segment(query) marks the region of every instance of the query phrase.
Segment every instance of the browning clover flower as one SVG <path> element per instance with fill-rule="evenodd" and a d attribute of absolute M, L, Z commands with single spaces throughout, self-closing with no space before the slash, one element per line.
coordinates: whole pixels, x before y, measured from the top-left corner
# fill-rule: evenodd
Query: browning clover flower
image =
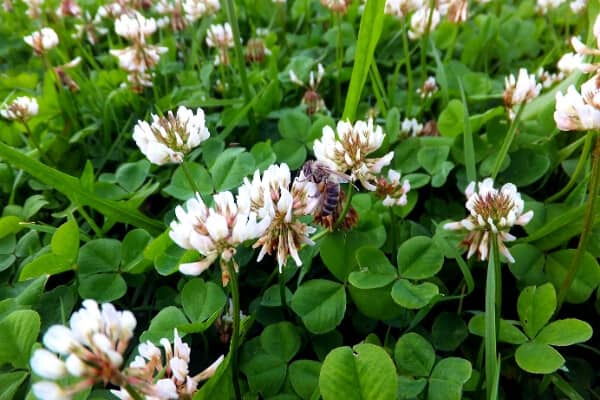
<path fill-rule="evenodd" d="M 169 162 L 176 163 L 183 163 L 184 156 L 201 143 L 209 138 L 210 134 L 205 125 L 204 111 L 198 107 L 195 116 L 193 111 L 181 105 L 177 110 L 176 116 L 170 110 L 165 118 L 152 114 L 152 124 L 145 121 L 139 121 L 134 128 L 133 138 L 144 155 L 154 164 L 161 165 Z"/>
<path fill-rule="evenodd" d="M 378 177 L 377 184 L 376 194 L 383 199 L 382 204 L 387 207 L 398 206 L 403 206 L 407 204 L 407 194 L 411 189 L 409 181 L 405 179 L 401 184 L 400 181 L 401 173 L 391 169 L 388 172 L 388 177 L 387 181 L 384 177 Z"/>
<path fill-rule="evenodd" d="M 369 118 L 368 122 L 358 121 L 353 125 L 348 121 L 339 121 L 335 131 L 329 126 L 323 127 L 323 137 L 319 140 L 315 140 L 313 147 L 316 160 L 326 163 L 331 168 L 341 173 L 351 171 L 352 180 L 359 180 L 367 190 L 374 191 L 377 187 L 371 182 L 375 180 L 375 175 L 380 173 L 383 167 L 389 165 L 395 153 L 391 152 L 379 158 L 366 158 L 369 154 L 378 150 L 381 146 L 385 137 L 381 126 L 373 126 L 373 120 Z"/>
<path fill-rule="evenodd" d="M 468 0 L 438 0 L 438 9 L 441 15 L 446 17 L 447 20 L 453 23 L 457 24 L 462 23 L 466 21 L 468 17 Z"/>
<path fill-rule="evenodd" d="M 515 185 L 508 183 L 502 186 L 500 190 L 494 189 L 492 178 L 487 178 L 478 184 L 478 191 L 476 192 L 476 182 L 470 182 L 465 191 L 467 198 L 466 207 L 470 213 L 469 217 L 457 222 L 451 222 L 444 225 L 444 229 L 453 230 L 469 230 L 467 237 L 463 240 L 463 244 L 468 247 L 467 259 L 477 252 L 480 260 L 487 260 L 490 249 L 490 238 L 497 241 L 500 252 L 512 263 L 516 262 L 503 242 L 516 240 L 514 236 L 508 232 L 513 225 L 526 225 L 533 217 L 533 210 L 523 213 L 524 203 Z"/>
<path fill-rule="evenodd" d="M 56 33 L 52 28 L 45 27 L 40 30 L 32 33 L 32 34 L 24 37 L 24 41 L 30 46 L 32 47 L 37 55 L 40 55 L 51 49 L 55 47 L 59 44 L 59 39 Z"/>
<path fill-rule="evenodd" d="M 429 76 L 425 81 L 421 87 L 416 90 L 417 94 L 419 94 L 421 98 L 425 99 L 427 98 L 431 98 L 438 90 L 438 88 L 436 80 L 434 76 Z"/>
<path fill-rule="evenodd" d="M 295 179 L 290 188 L 291 174 L 288 165 L 284 163 L 280 165 L 273 165 L 263 172 L 262 180 L 258 169 L 254 174 L 252 182 L 245 178 L 243 185 L 239 189 L 237 198 L 240 209 L 247 213 L 252 211 L 258 215 L 263 232 L 253 248 L 262 247 L 256 261 L 261 261 L 266 253 L 270 255 L 277 251 L 277 260 L 280 274 L 289 256 L 293 258 L 297 266 L 303 265 L 297 252 L 302 244 L 315 245 L 308 237 L 316 230 L 298 219 L 314 211 L 319 202 L 319 194 L 315 183 L 310 182 L 301 174 L 299 178 Z"/>
<path fill-rule="evenodd" d="M 229 281 L 229 275 L 226 264 L 232 261 L 237 271 L 237 266 L 233 259 L 237 246 L 247 240 L 258 238 L 264 230 L 256 221 L 256 214 L 244 212 L 239 209 L 231 192 L 227 191 L 213 195 L 214 205 L 210 209 L 206 206 L 199 194 L 187 201 L 185 209 L 181 206 L 176 207 L 175 212 L 177 219 L 171 223 L 169 235 L 176 244 L 185 249 L 198 251 L 205 258 L 197 262 L 180 264 L 179 270 L 186 275 L 198 275 L 207 269 L 219 258 L 222 272 L 222 282 L 225 287 Z"/>
<path fill-rule="evenodd" d="M 159 348 L 149 341 L 142 343 L 138 346 L 138 354 L 125 371 L 131 381 L 135 381 L 135 388 L 142 394 L 158 399 L 190 399 L 197 390 L 198 383 L 212 377 L 224 358 L 222 355 L 205 370 L 194 376 L 189 376 L 190 349 L 189 345 L 181 340 L 177 330 L 175 328 L 173 346 L 168 338 L 162 338 L 160 342 L 164 349 L 164 359 Z M 132 398 L 124 387 L 119 390 L 110 390 L 113 394 L 122 400 L 131 400 Z"/>
<path fill-rule="evenodd" d="M 345 14 L 351 2 L 351 0 L 321 0 L 321 5 L 329 9 L 333 12 L 339 13 L 343 15 Z"/>
<path fill-rule="evenodd" d="M 130 311 L 119 312 L 110 304 L 103 304 L 100 309 L 95 300 L 83 300 L 83 308 L 73 314 L 70 319 L 69 328 L 61 325 L 52 325 L 42 339 L 46 349 L 39 349 L 34 352 L 31 361 L 32 370 L 38 375 L 49 380 L 35 383 L 31 388 L 35 396 L 43 400 L 52 399 L 67 398 L 100 382 L 106 384 L 125 385 L 128 379 L 119 371 L 123 361 L 123 354 L 132 336 L 137 321 Z M 67 387 L 52 381 L 68 376 L 82 378 L 79 382 Z M 65 357 L 64 361 L 54 353 Z"/>
<path fill-rule="evenodd" d="M 296 74 L 293 70 L 289 70 L 289 77 L 291 82 L 306 89 L 306 90 L 301 103 L 307 107 L 306 112 L 310 115 L 318 112 L 327 110 L 324 100 L 318 92 L 319 86 L 325 74 L 325 70 L 322 64 L 320 62 L 317 66 L 316 75 L 314 71 L 310 71 L 309 75 L 308 84 L 305 84 Z"/>
<path fill-rule="evenodd" d="M 503 94 L 503 98 L 505 106 L 508 111 L 510 120 L 515 118 L 514 106 L 523 104 L 529 102 L 540 94 L 542 85 L 536 82 L 535 76 L 533 74 L 529 75 L 526 69 L 520 68 L 517 80 L 513 74 L 505 78 L 505 90 Z"/>
<path fill-rule="evenodd" d="M 21 96 L 14 99 L 10 104 L 6 105 L 0 109 L 0 115 L 4 118 L 10 120 L 16 120 L 20 122 L 25 122 L 34 116 L 38 114 L 39 107 L 36 99 L 25 96 Z"/>

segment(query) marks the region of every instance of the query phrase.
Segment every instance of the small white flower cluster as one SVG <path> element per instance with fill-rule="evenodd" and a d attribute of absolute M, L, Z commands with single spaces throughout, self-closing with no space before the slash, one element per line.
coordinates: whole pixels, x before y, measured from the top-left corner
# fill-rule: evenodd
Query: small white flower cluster
<path fill-rule="evenodd" d="M 343 15 L 347 12 L 347 8 L 348 8 L 351 2 L 351 0 L 321 0 L 321 5 L 329 9 L 333 12 Z"/>
<path fill-rule="evenodd" d="M 503 95 L 504 104 L 511 120 L 515 118 L 514 106 L 521 105 L 527 103 L 539 95 L 542 85 L 536 82 L 535 76 L 532 74 L 530 75 L 525 68 L 520 68 L 517 80 L 513 74 L 512 74 L 505 78 L 505 89 Z"/>
<path fill-rule="evenodd" d="M 71 35 L 75 39 L 80 39 L 85 37 L 89 43 L 93 45 L 97 44 L 99 40 L 99 36 L 105 35 L 110 31 L 105 27 L 101 26 L 100 23 L 101 18 L 98 17 L 101 7 L 98 11 L 95 18 L 92 18 L 88 12 L 83 13 L 81 17 L 78 21 L 78 23 L 74 24 L 75 32 Z"/>
<path fill-rule="evenodd" d="M 179 31 L 185 29 L 188 25 L 197 21 L 198 19 L 215 14 L 220 8 L 220 4 L 218 0 L 161 0 L 156 3 L 154 8 L 157 13 L 163 16 L 160 20 L 160 26 L 170 25 L 174 31 Z"/>
<path fill-rule="evenodd" d="M 212 377 L 224 359 L 223 354 L 206 369 L 194 377 L 189 376 L 189 366 L 191 350 L 188 344 L 183 342 L 175 328 L 173 346 L 167 338 L 163 338 L 159 341 L 164 350 L 165 357 L 164 362 L 160 349 L 148 340 L 138 346 L 138 354 L 125 371 L 127 376 L 143 383 L 137 385 L 136 389 L 147 396 L 159 399 L 172 399 L 191 398 L 197 389 L 198 383 Z M 121 400 L 133 400 L 125 388 L 119 390 L 110 391 Z"/>
<path fill-rule="evenodd" d="M 439 89 L 436 80 L 434 76 L 428 76 L 428 77 L 420 88 L 417 88 L 416 92 L 420 95 L 420 97 L 424 99 L 431 98 Z"/>
<path fill-rule="evenodd" d="M 255 248 L 262 247 L 256 261 L 261 261 L 265 254 L 271 254 L 276 251 L 279 269 L 281 273 L 289 255 L 293 258 L 297 266 L 302 266 L 298 251 L 302 244 L 314 245 L 308 236 L 316 230 L 297 218 L 312 214 L 319 203 L 319 195 L 316 185 L 306 179 L 303 174 L 294 180 L 290 189 L 291 173 L 286 163 L 280 165 L 272 165 L 263 173 L 262 178 L 258 169 L 254 174 L 252 181 L 245 178 L 244 183 L 238 190 L 237 201 L 241 211 L 258 215 L 262 232 L 259 239 L 253 246 Z"/>
<path fill-rule="evenodd" d="M 223 24 L 213 24 L 208 29 L 206 39 L 206 43 L 209 47 L 216 48 L 218 51 L 214 63 L 216 65 L 229 65 L 229 58 L 228 49 L 234 47 L 234 41 L 231 27 L 229 23 Z"/>
<path fill-rule="evenodd" d="M 400 183 L 401 173 L 390 168 L 388 171 L 388 179 L 380 177 L 377 183 L 377 195 L 383 198 L 382 203 L 385 207 L 401 206 L 405 206 L 408 200 L 407 195 L 411 188 L 409 181 L 405 179 L 402 183 Z"/>
<path fill-rule="evenodd" d="M 138 348 L 139 354 L 128 368 L 122 368 L 124 354 L 132 337 L 137 323 L 133 314 L 129 311 L 117 311 L 112 304 L 106 303 L 100 307 L 94 300 L 83 300 L 83 308 L 71 315 L 68 328 L 62 325 L 52 325 L 42 338 L 46 348 L 38 349 L 33 353 L 30 363 L 33 371 L 38 375 L 48 380 L 33 383 L 32 388 L 33 395 L 42 400 L 70 399 L 75 395 L 99 383 L 121 386 L 120 390 L 111 390 L 117 397 L 128 400 L 132 398 L 125 388 L 128 387 L 149 399 L 161 400 L 176 399 L 185 396 L 191 397 L 197 389 L 198 383 L 211 377 L 224 358 L 220 356 L 212 365 L 194 377 L 189 376 L 190 347 L 182 342 L 176 329 L 174 333 L 174 349 L 167 338 L 159 340 L 165 350 L 165 363 L 162 362 L 161 351 L 150 342 L 140 344 Z M 68 376 L 79 379 L 69 386 L 56 382 Z"/>
<path fill-rule="evenodd" d="M 24 37 L 24 41 L 30 46 L 32 47 L 37 55 L 40 55 L 55 47 L 59 44 L 59 39 L 57 34 L 53 29 L 48 27 L 41 28 L 41 30 L 33 32 L 32 34 Z"/>
<path fill-rule="evenodd" d="M 415 118 L 409 119 L 410 118 L 406 118 L 402 121 L 401 126 L 401 131 L 409 136 L 413 137 L 417 136 L 423 131 L 424 125 L 418 122 Z"/>
<path fill-rule="evenodd" d="M 411 40 L 416 40 L 424 36 L 426 33 L 434 31 L 444 17 L 452 23 L 461 23 L 467 20 L 468 16 L 468 0 L 437 0 L 432 9 L 430 0 L 386 0 L 385 9 L 385 13 L 400 19 L 407 17 L 410 18 L 408 35 Z"/>
<path fill-rule="evenodd" d="M 495 189 L 491 178 L 487 178 L 477 184 L 473 181 L 466 187 L 465 194 L 467 198 L 466 207 L 471 214 L 462 221 L 446 223 L 443 228 L 450 230 L 465 230 L 469 232 L 463 242 L 468 248 L 467 259 L 477 252 L 480 260 L 487 260 L 490 250 L 491 240 L 497 240 L 500 252 L 506 257 L 509 262 L 514 263 L 515 261 L 504 243 L 517 239 L 508 232 L 513 225 L 525 225 L 530 222 L 533 217 L 533 211 L 524 212 L 524 203 L 515 185 L 508 183 L 502 186 L 500 190 Z"/>
<path fill-rule="evenodd" d="M 565 2 L 565 0 L 537 0 L 536 5 L 536 12 L 541 15 L 546 15 L 550 9 L 551 10 L 558 8 Z"/>
<path fill-rule="evenodd" d="M 554 73 L 549 72 L 542 67 L 539 67 L 536 73 L 536 77 L 542 86 L 542 88 L 549 88 L 556 84 L 564 79 L 565 75 L 561 71 Z"/>
<path fill-rule="evenodd" d="M 27 5 L 27 9 L 26 13 L 29 18 L 32 19 L 36 19 L 40 17 L 41 13 L 41 7 L 44 1 L 42 0 L 23 0 L 23 2 Z"/>
<path fill-rule="evenodd" d="M 411 40 L 416 40 L 424 36 L 428 32 L 435 30 L 441 20 L 441 13 L 435 8 L 431 8 L 427 5 L 421 7 L 411 15 L 410 22 L 410 28 L 408 32 L 408 35 Z"/>
<path fill-rule="evenodd" d="M 352 180 L 359 180 L 366 190 L 374 191 L 377 187 L 372 183 L 375 179 L 375 175 L 380 173 L 383 167 L 389 165 L 395 153 L 391 152 L 379 158 L 366 158 L 369 154 L 378 150 L 381 146 L 385 137 L 382 128 L 373 124 L 373 120 L 369 118 L 368 122 L 357 121 L 354 125 L 347 121 L 339 121 L 335 131 L 329 126 L 323 127 L 323 134 L 321 139 L 315 140 L 313 148 L 316 159 L 326 164 L 334 170 L 340 173 L 351 172 Z"/>
<path fill-rule="evenodd" d="M 31 361 L 32 370 L 38 375 L 49 380 L 35 383 L 32 387 L 33 392 L 39 399 L 47 399 L 68 398 L 73 394 L 83 390 L 98 382 L 110 382 L 117 385 L 125 385 L 126 379 L 120 372 L 120 368 L 123 361 L 123 354 L 132 336 L 137 321 L 130 311 L 119 312 L 110 304 L 103 304 L 101 310 L 94 300 L 85 300 L 82 308 L 71 316 L 68 328 L 61 325 L 52 325 L 43 337 L 43 342 L 47 349 L 39 349 L 34 352 Z M 81 381 L 70 387 L 64 387 L 54 381 L 69 375 L 80 378 Z M 64 361 L 54 353 L 65 357 Z"/>
<path fill-rule="evenodd" d="M 227 285 L 230 278 L 227 263 L 232 262 L 237 269 L 233 256 L 235 255 L 237 246 L 246 241 L 258 238 L 265 229 L 256 221 L 257 217 L 256 213 L 239 209 L 231 192 L 225 191 L 213 196 L 213 207 L 207 207 L 199 194 L 187 201 L 184 208 L 177 205 L 175 212 L 177 219 L 171 223 L 169 235 L 176 244 L 185 249 L 198 251 L 205 258 L 196 262 L 181 264 L 179 268 L 182 273 L 189 275 L 198 275 L 210 267 L 216 260 L 220 259 L 223 286 Z"/>
<path fill-rule="evenodd" d="M 165 118 L 152 114 L 152 122 L 139 121 L 134 128 L 133 138 L 144 155 L 153 163 L 157 165 L 162 165 L 169 162 L 174 163 L 182 163 L 185 155 L 201 143 L 209 138 L 210 133 L 205 125 L 204 111 L 198 107 L 195 116 L 193 111 L 181 105 L 175 115 L 170 110 Z"/>
<path fill-rule="evenodd" d="M 385 9 L 386 14 L 394 16 L 399 19 L 403 18 L 408 15 L 422 6 L 423 0 L 386 0 Z"/>
<path fill-rule="evenodd" d="M 62 17 L 77 17 L 81 16 L 81 7 L 77 4 L 76 0 L 62 0 L 56 11 L 57 16 Z"/>
<path fill-rule="evenodd" d="M 569 52 L 564 54 L 557 63 L 557 69 L 564 75 L 568 75 L 576 70 L 580 70 L 584 62 L 584 56 L 581 54 Z"/>
<path fill-rule="evenodd" d="M 128 73 L 128 79 L 131 84 L 134 91 L 142 92 L 144 86 L 148 87 L 152 87 L 152 76 L 149 71 L 159 62 L 160 55 L 168 51 L 166 47 L 151 45 L 146 42 L 147 37 L 153 34 L 157 28 L 156 20 L 152 18 L 147 18 L 139 13 L 135 12 L 132 14 L 122 14 L 115 22 L 115 32 L 119 35 L 132 42 L 132 45 L 122 49 L 114 49 L 110 50 L 111 54 L 119 59 L 119 66 Z"/>
<path fill-rule="evenodd" d="M 308 83 L 306 84 L 300 79 L 294 71 L 290 69 L 289 76 L 291 82 L 306 89 L 305 93 L 303 96 L 301 103 L 307 107 L 307 114 L 311 115 L 318 112 L 327 110 L 324 100 L 318 92 L 319 86 L 325 74 L 325 70 L 322 64 L 320 62 L 317 66 L 317 71 L 310 71 L 309 76 Z"/>
<path fill-rule="evenodd" d="M 586 63 L 582 61 L 583 57 L 588 56 L 596 56 L 600 55 L 600 16 L 597 16 L 593 28 L 593 33 L 596 40 L 596 44 L 597 48 L 591 48 L 582 43 L 578 38 L 572 37 L 571 42 L 576 54 L 569 53 L 561 58 L 562 61 L 566 56 L 565 64 L 569 64 L 570 59 L 573 68 L 577 68 L 585 73 L 593 73 L 593 77 L 581 85 L 581 93 L 578 92 L 574 85 L 570 85 L 567 89 L 566 95 L 559 91 L 556 95 L 556 105 L 554 118 L 558 128 L 564 131 L 581 130 L 592 130 L 600 128 L 600 63 Z"/>
<path fill-rule="evenodd" d="M 16 98 L 10 103 L 1 108 L 0 109 L 0 115 L 4 118 L 10 120 L 16 120 L 21 122 L 25 122 L 34 116 L 38 114 L 39 109 L 38 104 L 36 99 L 25 96 L 21 96 Z"/>
<path fill-rule="evenodd" d="M 569 6 L 574 13 L 578 14 L 582 12 L 587 6 L 587 0 L 572 0 Z"/>

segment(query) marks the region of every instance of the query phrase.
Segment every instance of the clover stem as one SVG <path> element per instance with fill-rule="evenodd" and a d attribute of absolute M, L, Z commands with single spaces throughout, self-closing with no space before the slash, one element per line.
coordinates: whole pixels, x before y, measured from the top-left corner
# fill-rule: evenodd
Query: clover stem
<path fill-rule="evenodd" d="M 341 100 L 341 76 L 340 76 L 343 64 L 342 24 L 341 25 L 342 18 L 339 13 L 334 13 L 334 18 L 337 29 L 336 44 L 336 72 L 335 91 L 335 95 L 334 99 L 335 105 L 336 110 L 340 110 Z"/>
<path fill-rule="evenodd" d="M 492 398 L 493 388 L 492 382 L 497 378 L 497 345 L 496 340 L 500 310 L 499 296 L 501 295 L 500 272 L 500 265 L 498 244 L 496 235 L 491 235 L 490 240 L 490 245 L 491 249 L 489 259 L 487 271 L 485 301 L 485 334 L 484 338 L 485 358 L 486 385 L 487 399 Z"/>
<path fill-rule="evenodd" d="M 126 384 L 125 387 L 126 390 L 129 395 L 132 399 L 137 400 L 143 400 L 143 397 L 130 385 L 132 384 Z"/>
<path fill-rule="evenodd" d="M 279 281 L 279 289 L 281 305 L 284 314 L 287 314 L 287 309 L 286 294 L 285 290 L 286 288 L 286 284 L 284 275 L 282 271 L 279 275 L 278 279 Z"/>
<path fill-rule="evenodd" d="M 193 177 L 193 175 L 190 169 L 188 162 L 184 161 L 181 163 L 181 167 L 193 191 L 199 195 L 200 195 L 200 191 L 198 186 Z"/>
<path fill-rule="evenodd" d="M 242 400 L 239 382 L 239 368 L 238 351 L 239 343 L 240 321 L 240 303 L 238 281 L 238 277 L 232 261 L 227 263 L 230 281 L 230 288 L 233 304 L 233 326 L 230 344 L 230 350 L 232 366 L 232 379 L 236 400 Z"/>
<path fill-rule="evenodd" d="M 410 55 L 408 37 L 408 32 L 409 28 L 408 25 L 408 21 L 406 21 L 405 28 L 402 36 L 404 56 L 405 56 L 406 72 L 408 86 L 407 89 L 407 117 L 412 116 L 412 102 L 414 91 L 414 84 L 413 77 L 412 68 L 410 60 Z"/>
<path fill-rule="evenodd" d="M 524 103 L 520 105 L 516 115 L 510 126 L 499 151 L 497 155 L 491 177 L 495 180 L 497 176 L 508 153 L 508 151 L 514 139 L 516 133 L 516 129 L 521 116 L 525 107 Z"/>
<path fill-rule="evenodd" d="M 581 154 L 575 169 L 570 178 L 568 182 L 560 191 L 549 197 L 545 202 L 550 203 L 560 198 L 566 194 L 578 181 L 578 177 L 585 167 L 589 151 L 590 151 L 592 144 L 593 135 L 589 133 L 585 136 L 585 140 Z"/>
<path fill-rule="evenodd" d="M 337 229 L 343 222 L 349 210 L 351 205 L 351 201 L 353 193 L 353 189 L 354 187 L 352 183 L 351 182 L 348 186 L 347 198 L 341 213 L 338 218 L 334 225 L 334 229 Z"/>
<path fill-rule="evenodd" d="M 588 134 L 594 136 L 595 142 L 594 148 L 592 152 L 592 168 L 589 189 L 582 230 L 577 249 L 569 267 L 567 274 L 558 292 L 557 299 L 557 314 L 560 309 L 564 301 L 568 291 L 576 275 L 586 250 L 595 217 L 595 210 L 599 183 L 600 183 L 600 132 L 591 132 Z"/>

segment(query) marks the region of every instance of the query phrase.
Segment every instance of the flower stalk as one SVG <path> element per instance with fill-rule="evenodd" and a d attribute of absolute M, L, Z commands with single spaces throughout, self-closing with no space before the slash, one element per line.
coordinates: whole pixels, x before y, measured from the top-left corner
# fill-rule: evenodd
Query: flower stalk
<path fill-rule="evenodd" d="M 143 397 L 130 385 L 132 384 L 127 384 L 125 387 L 125 389 L 129 395 L 134 400 L 143 400 Z"/>
<path fill-rule="evenodd" d="M 600 132 L 592 131 L 587 134 L 595 138 L 595 145 L 592 154 L 592 167 L 587 204 L 586 206 L 582 230 L 576 252 L 572 260 L 565 278 L 557 294 L 557 313 L 564 301 L 568 291 L 576 275 L 582 259 L 585 253 L 593 225 L 598 189 L 600 182 Z"/>
<path fill-rule="evenodd" d="M 485 334 L 484 338 L 485 358 L 486 384 L 487 399 L 491 399 L 493 394 L 493 387 L 492 382 L 495 380 L 498 373 L 497 354 L 497 337 L 498 327 L 501 305 L 500 301 L 501 297 L 501 283 L 499 249 L 496 237 L 492 236 L 490 240 L 492 246 L 487 271 L 485 301 Z"/>
<path fill-rule="evenodd" d="M 198 186 L 193 177 L 193 175 L 190 169 L 189 163 L 187 161 L 183 161 L 181 165 L 184 173 L 189 183 L 192 190 L 196 193 L 200 194 L 201 192 Z"/>
<path fill-rule="evenodd" d="M 546 201 L 547 203 L 551 203 L 564 196 L 578 181 L 579 176 L 585 167 L 589 152 L 592 146 L 593 139 L 593 135 L 591 132 L 586 135 L 583 147 L 582 152 L 579 159 L 575 169 L 570 178 L 568 182 L 560 191 L 549 197 Z"/>
<path fill-rule="evenodd" d="M 227 262 L 230 281 L 230 290 L 233 303 L 233 324 L 230 345 L 230 351 L 232 367 L 232 379 L 236 400 L 242 400 L 239 382 L 239 363 L 238 354 L 240 334 L 240 302 L 238 278 L 233 262 Z"/>
<path fill-rule="evenodd" d="M 516 133 L 516 129 L 518 125 L 519 121 L 525 107 L 524 103 L 520 105 L 515 117 L 511 122 L 511 124 L 502 144 L 500 149 L 497 155 L 491 175 L 492 179 L 496 179 L 497 176 L 508 153 L 508 151 L 515 137 Z"/>

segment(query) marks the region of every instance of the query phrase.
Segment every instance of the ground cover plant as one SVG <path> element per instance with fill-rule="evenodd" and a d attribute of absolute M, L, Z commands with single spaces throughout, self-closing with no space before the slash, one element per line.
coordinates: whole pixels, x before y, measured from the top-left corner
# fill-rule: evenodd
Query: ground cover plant
<path fill-rule="evenodd" d="M 599 399 L 598 342 L 593 330 L 600 320 L 600 219 L 598 195 L 600 176 L 600 5 L 599 1 L 401 0 L 115 0 L 3 0 L 0 19 L 0 399 L 494 399 Z"/>

